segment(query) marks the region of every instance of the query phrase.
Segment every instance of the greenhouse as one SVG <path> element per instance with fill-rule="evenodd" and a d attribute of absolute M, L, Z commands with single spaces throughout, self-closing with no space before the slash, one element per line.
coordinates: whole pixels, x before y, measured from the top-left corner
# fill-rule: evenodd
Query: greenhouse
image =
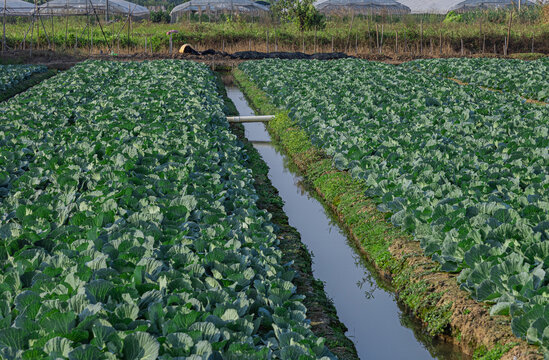
<path fill-rule="evenodd" d="M 457 4 L 452 10 L 459 12 L 464 12 L 472 10 L 485 9 L 498 9 L 518 6 L 520 1 L 520 6 L 530 6 L 535 5 L 531 2 L 526 0 L 465 0 Z"/>
<path fill-rule="evenodd" d="M 189 13 L 211 13 L 215 14 L 224 13 L 231 13 L 233 12 L 257 15 L 263 14 L 268 12 L 269 8 L 265 6 L 249 0 L 192 0 L 175 7 L 170 13 L 172 22 L 177 22 L 180 18 Z"/>
<path fill-rule="evenodd" d="M 149 16 L 149 10 L 145 7 L 123 0 L 52 0 L 38 7 L 39 14 L 47 16 L 78 15 L 96 14 L 99 13 L 103 14 L 107 13 L 115 15 L 121 15 L 141 18 Z"/>
<path fill-rule="evenodd" d="M 411 8 L 411 13 L 439 14 L 445 14 L 452 8 L 463 0 L 399 0 L 402 4 Z"/>
<path fill-rule="evenodd" d="M 324 13 L 350 13 L 365 14 L 404 14 L 412 12 L 410 8 L 394 0 L 319 0 L 314 3 L 315 8 Z"/>
<path fill-rule="evenodd" d="M 30 16 L 34 13 L 35 5 L 31 3 L 19 0 L 2 0 L 1 15 L 4 16 Z"/>

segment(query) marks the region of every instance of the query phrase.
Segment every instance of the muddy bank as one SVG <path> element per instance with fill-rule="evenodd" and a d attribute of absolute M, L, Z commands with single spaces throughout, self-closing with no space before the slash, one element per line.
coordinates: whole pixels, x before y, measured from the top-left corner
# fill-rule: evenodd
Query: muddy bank
<path fill-rule="evenodd" d="M 536 348 L 517 338 L 511 333 L 510 318 L 505 316 L 490 316 L 488 307 L 469 298 L 468 292 L 460 290 L 454 275 L 441 272 L 438 263 L 423 255 L 423 251 L 411 236 L 395 228 L 387 222 L 385 214 L 378 212 L 375 204 L 364 196 L 365 188 L 364 184 L 352 178 L 348 173 L 337 170 L 332 166 L 332 161 L 319 149 L 313 146 L 304 131 L 300 128 L 283 113 L 279 113 L 275 119 L 269 123 L 269 132 L 280 144 L 310 184 L 338 216 L 341 223 L 347 229 L 365 257 L 371 262 L 382 276 L 391 281 L 399 298 L 413 314 L 421 320 L 430 334 L 456 344 L 466 353 L 504 359 L 543 359 Z M 272 113 L 277 111 L 266 95 L 247 80 L 244 74 L 236 70 L 235 75 L 242 89 L 259 112 Z"/>

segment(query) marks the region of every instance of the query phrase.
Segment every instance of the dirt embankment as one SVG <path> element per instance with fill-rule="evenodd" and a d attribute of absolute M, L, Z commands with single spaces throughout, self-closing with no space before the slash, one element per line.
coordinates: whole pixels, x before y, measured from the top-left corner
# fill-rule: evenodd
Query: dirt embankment
<path fill-rule="evenodd" d="M 176 52 L 171 55 L 167 53 L 154 53 L 154 54 L 139 52 L 128 54 L 122 54 L 112 55 L 99 53 L 89 54 L 81 54 L 57 52 L 47 50 L 33 51 L 31 55 L 30 51 L 13 51 L 5 52 L 0 59 L 0 63 L 17 63 L 40 64 L 56 70 L 66 70 L 73 66 L 77 63 L 89 59 L 120 61 L 137 61 L 167 59 L 183 59 L 203 62 L 209 65 L 214 69 L 221 68 L 232 68 L 244 61 L 274 58 L 285 59 L 307 59 L 328 60 L 346 58 L 357 58 L 394 64 L 398 64 L 416 59 L 444 57 L 450 56 L 432 56 L 428 55 L 387 53 L 381 54 L 375 53 L 352 55 L 340 52 L 330 53 L 320 53 L 308 54 L 300 52 L 269 52 L 245 51 L 230 53 L 210 49 L 203 51 L 192 51 L 182 54 Z M 496 55 L 484 54 L 485 57 L 493 57 Z"/>

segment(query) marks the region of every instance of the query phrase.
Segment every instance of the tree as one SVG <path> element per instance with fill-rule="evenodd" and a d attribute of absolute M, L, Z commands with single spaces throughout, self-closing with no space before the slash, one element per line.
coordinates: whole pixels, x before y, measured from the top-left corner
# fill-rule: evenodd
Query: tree
<path fill-rule="evenodd" d="M 321 29 L 325 28 L 326 22 L 325 16 L 318 11 L 313 5 L 313 0 L 280 0 L 272 6 L 272 9 L 274 16 L 296 23 L 301 31 L 315 29 Z"/>

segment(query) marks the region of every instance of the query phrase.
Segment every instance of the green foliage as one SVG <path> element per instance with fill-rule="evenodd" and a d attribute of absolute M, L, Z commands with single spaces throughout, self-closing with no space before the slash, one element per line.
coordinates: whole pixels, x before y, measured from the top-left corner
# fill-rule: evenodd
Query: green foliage
<path fill-rule="evenodd" d="M 273 5 L 273 10 L 275 16 L 279 16 L 296 24 L 300 31 L 311 30 L 317 29 L 322 31 L 326 26 L 326 17 L 318 11 L 313 5 L 313 0 L 280 0 Z"/>
<path fill-rule="evenodd" d="M 490 58 L 437 59 L 417 60 L 402 64 L 404 68 L 420 70 L 444 77 L 457 79 L 464 82 L 507 92 L 527 98 L 542 101 L 549 100 L 549 61 L 549 57 L 542 57 L 535 61 L 513 60 Z"/>
<path fill-rule="evenodd" d="M 287 280 L 291 270 L 282 257 L 269 213 L 258 208 L 253 178 L 240 143 L 230 131 L 212 73 L 206 66 L 191 62 L 166 60 L 154 62 L 120 62 L 86 61 L 12 99 L 0 104 L 2 140 L 0 144 L 0 212 L 3 216 L 0 231 L 0 358 L 133 359 L 211 358 L 242 359 L 282 358 L 299 354 L 303 359 L 332 358 L 322 339 L 314 336 L 306 320 L 306 309 L 293 283 Z"/>
<path fill-rule="evenodd" d="M 462 16 L 463 15 L 458 14 L 454 11 L 449 11 L 443 21 L 443 23 L 458 23 L 463 21 Z"/>
<path fill-rule="evenodd" d="M 549 301 L 547 295 L 549 264 L 549 199 L 545 188 L 549 185 L 546 166 L 549 108 L 528 104 L 516 96 L 481 89 L 475 86 L 461 86 L 450 80 L 438 79 L 429 74 L 378 63 L 352 59 L 328 62 L 269 60 L 243 63 L 239 67 L 258 87 L 267 93 L 278 108 L 288 109 L 288 115 L 320 149 L 332 158 L 335 167 L 364 182 L 367 188 L 365 195 L 373 199 L 394 225 L 414 235 L 426 253 L 441 264 L 441 270 L 459 273 L 458 282 L 476 299 L 493 305 L 492 314 L 511 314 L 513 333 L 533 343 L 549 348 Z"/>
<path fill-rule="evenodd" d="M 150 21 L 154 23 L 170 23 L 171 19 L 170 14 L 168 11 L 164 11 L 161 10 L 157 11 L 151 11 L 150 14 Z"/>
<path fill-rule="evenodd" d="M 45 72 L 48 70 L 47 67 L 40 65 L 0 65 L 0 96 L 1 98 L 1 93 L 6 92 L 18 84 L 32 76 L 34 74 Z"/>
<path fill-rule="evenodd" d="M 474 351 L 473 360 L 498 360 L 506 353 L 514 347 L 518 345 L 518 343 L 512 342 L 504 345 L 498 344 L 490 350 L 488 350 L 483 346 Z"/>

